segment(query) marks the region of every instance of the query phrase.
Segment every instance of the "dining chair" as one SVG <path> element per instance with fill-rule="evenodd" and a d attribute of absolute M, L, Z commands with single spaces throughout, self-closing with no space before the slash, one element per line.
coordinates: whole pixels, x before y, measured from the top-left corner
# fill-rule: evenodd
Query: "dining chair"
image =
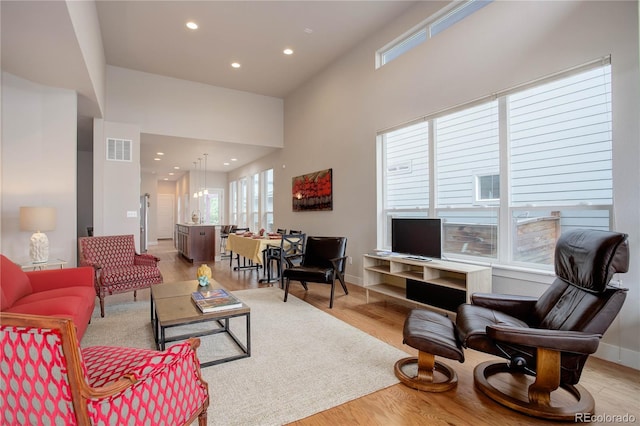
<path fill-rule="evenodd" d="M 229 234 L 235 232 L 236 225 L 225 225 L 221 227 L 220 240 L 220 247 L 221 259 L 229 257 L 229 254 L 227 253 L 226 244 L 227 243 Z"/>
<path fill-rule="evenodd" d="M 306 234 L 300 234 L 288 234 L 282 235 L 280 246 L 275 247 L 271 247 L 268 249 L 266 265 L 267 275 L 267 281 L 271 282 L 276 280 L 280 280 L 280 286 L 283 287 L 283 284 L 281 280 L 283 265 L 286 263 L 284 259 L 286 257 L 292 257 L 303 254 L 306 240 Z M 276 263 L 277 276 L 272 276 L 273 269 L 272 264 Z"/>

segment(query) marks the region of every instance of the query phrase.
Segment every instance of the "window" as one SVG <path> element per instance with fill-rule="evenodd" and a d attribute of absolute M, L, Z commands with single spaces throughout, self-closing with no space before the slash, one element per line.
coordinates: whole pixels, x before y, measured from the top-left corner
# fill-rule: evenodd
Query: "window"
<path fill-rule="evenodd" d="M 210 189 L 203 195 L 204 205 L 204 210 L 203 215 L 204 223 L 218 225 L 222 224 L 223 189 Z"/>
<path fill-rule="evenodd" d="M 263 206 L 262 210 L 263 214 L 262 219 L 262 226 L 269 232 L 274 232 L 274 216 L 273 179 L 273 168 L 262 172 L 262 180 L 263 184 L 262 188 L 263 198 Z"/>
<path fill-rule="evenodd" d="M 565 230 L 575 228 L 610 229 L 613 208 L 612 155 L 611 70 L 607 59 L 582 66 L 575 70 L 489 96 L 485 99 L 401 128 L 395 128 L 380 134 L 380 192 L 379 247 L 390 249 L 389 221 L 392 216 L 432 216 L 444 219 L 443 252 L 450 257 L 491 260 L 502 263 L 551 269 L 556 239 Z"/>
<path fill-rule="evenodd" d="M 230 198 L 229 202 L 230 212 L 230 220 L 231 224 L 238 224 L 238 181 L 232 181 L 229 185 L 229 190 Z"/>
<path fill-rule="evenodd" d="M 430 38 L 452 26 L 456 23 L 471 15 L 491 2 L 493 0 L 472 0 L 466 2 L 441 18 L 434 22 L 429 26 L 430 34 Z"/>
<path fill-rule="evenodd" d="M 239 179 L 239 206 L 238 223 L 238 227 L 249 227 L 248 218 L 248 209 L 249 205 L 248 194 L 248 186 L 247 177 Z"/>
<path fill-rule="evenodd" d="M 429 208 L 429 149 L 428 138 L 429 126 L 428 122 L 424 121 L 382 135 L 382 141 L 383 173 L 382 180 L 384 199 L 382 213 L 380 220 L 384 227 L 382 244 L 386 247 L 391 247 L 391 216 L 426 216 Z"/>
<path fill-rule="evenodd" d="M 376 69 L 388 63 L 434 36 L 474 13 L 493 1 L 491 0 L 467 0 L 462 2 L 458 1 L 442 9 L 434 15 L 428 18 L 416 27 L 376 52 Z"/>
<path fill-rule="evenodd" d="M 261 229 L 260 214 L 260 175 L 257 173 L 252 176 L 251 205 L 251 210 L 250 214 L 251 218 L 250 225 L 250 230 L 257 231 Z"/>
<path fill-rule="evenodd" d="M 498 174 L 489 174 L 485 175 L 475 175 L 475 199 L 477 203 L 486 202 L 494 202 L 499 200 L 500 180 Z"/>
<path fill-rule="evenodd" d="M 230 182 L 230 209 L 231 223 L 236 224 L 240 227 L 248 227 L 255 232 L 264 229 L 270 232 L 273 228 L 273 168 L 265 171 L 251 175 L 249 178 L 243 177 L 236 181 Z"/>

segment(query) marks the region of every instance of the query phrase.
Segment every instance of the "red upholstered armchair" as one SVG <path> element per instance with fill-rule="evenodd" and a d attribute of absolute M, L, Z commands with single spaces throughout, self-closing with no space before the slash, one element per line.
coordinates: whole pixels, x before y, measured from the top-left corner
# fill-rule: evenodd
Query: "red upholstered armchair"
<path fill-rule="evenodd" d="M 39 424 L 90 425 L 118 425 L 133 424 L 156 425 L 187 425 L 198 419 L 200 426 L 206 425 L 209 400 L 207 383 L 202 379 L 196 351 L 200 340 L 194 339 L 177 344 L 162 352 L 136 348 L 99 346 L 80 349 L 73 324 L 70 319 L 20 314 L 0 313 L 0 338 L 3 354 L 0 358 L 0 396 L 0 425 Z"/>
<path fill-rule="evenodd" d="M 104 296 L 113 294 L 133 291 L 135 301 L 138 289 L 148 288 L 153 284 L 163 283 L 162 275 L 157 266 L 158 258 L 149 254 L 138 254 L 135 250 L 134 235 L 120 235 L 115 236 L 83 237 L 78 239 L 80 262 L 81 266 L 92 266 L 95 271 L 95 282 L 96 292 L 100 301 L 101 316 L 104 317 Z"/>

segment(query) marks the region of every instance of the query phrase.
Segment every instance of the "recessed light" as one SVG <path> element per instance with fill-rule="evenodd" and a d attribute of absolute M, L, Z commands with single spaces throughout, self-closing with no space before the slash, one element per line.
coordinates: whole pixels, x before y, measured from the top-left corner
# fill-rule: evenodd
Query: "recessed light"
<path fill-rule="evenodd" d="M 230 165 L 230 163 L 226 162 L 224 162 L 223 165 L 226 166 Z"/>
<path fill-rule="evenodd" d="M 198 29 L 198 25 L 194 22 L 192 21 L 190 21 L 186 23 L 187 28 L 194 30 Z"/>
<path fill-rule="evenodd" d="M 156 161 L 160 161 L 161 159 L 157 157 L 153 159 Z"/>
<path fill-rule="evenodd" d="M 231 158 L 231 161 L 237 161 L 237 158 Z"/>
<path fill-rule="evenodd" d="M 171 176 L 172 176 L 175 174 L 172 172 L 167 173 Z"/>
<path fill-rule="evenodd" d="M 179 170 L 181 168 L 179 166 L 175 166 L 173 167 L 175 170 Z"/>
<path fill-rule="evenodd" d="M 157 155 L 162 156 L 165 154 L 162 152 L 157 152 Z"/>
<path fill-rule="evenodd" d="M 165 181 L 166 181 L 170 180 L 167 178 L 162 179 Z"/>
<path fill-rule="evenodd" d="M 283 53 L 286 55 L 292 55 L 294 53 L 292 49 L 288 48 L 287 48 L 283 50 Z"/>
<path fill-rule="evenodd" d="M 234 62 L 230 65 L 234 68 L 236 68 L 236 69 L 241 67 L 241 64 L 237 62 Z"/>
<path fill-rule="evenodd" d="M 305 33 L 309 34 L 313 33 L 313 30 L 309 28 L 305 28 L 304 31 Z"/>

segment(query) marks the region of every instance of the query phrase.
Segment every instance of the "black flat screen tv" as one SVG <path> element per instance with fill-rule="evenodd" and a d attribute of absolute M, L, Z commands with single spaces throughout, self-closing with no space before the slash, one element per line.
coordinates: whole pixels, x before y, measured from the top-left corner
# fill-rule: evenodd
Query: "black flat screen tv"
<path fill-rule="evenodd" d="M 437 218 L 392 218 L 392 252 L 427 259 L 433 258 L 440 259 L 442 255 L 442 226 L 441 219 Z"/>

